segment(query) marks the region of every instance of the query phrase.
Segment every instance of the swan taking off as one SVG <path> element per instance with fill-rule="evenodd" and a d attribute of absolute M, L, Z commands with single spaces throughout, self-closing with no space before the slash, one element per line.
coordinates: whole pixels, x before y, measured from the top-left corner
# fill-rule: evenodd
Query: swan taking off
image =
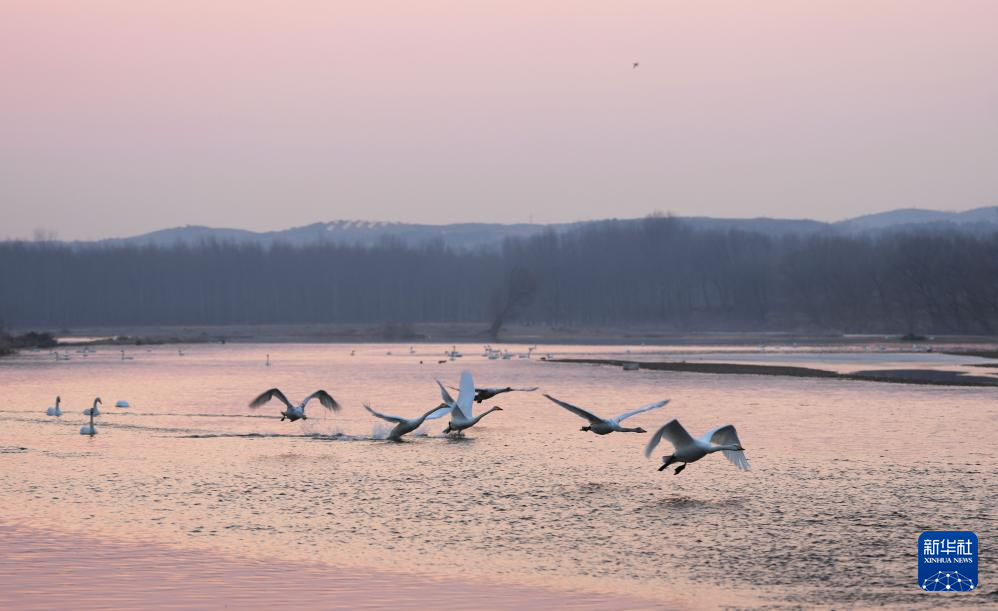
<path fill-rule="evenodd" d="M 274 398 L 278 399 L 286 405 L 287 409 L 281 412 L 282 416 L 281 421 L 287 420 L 294 421 L 301 419 L 307 419 L 304 412 L 306 405 L 313 399 L 318 399 L 321 404 L 329 410 L 336 411 L 340 410 L 340 405 L 324 390 L 320 390 L 316 391 L 307 397 L 297 406 L 293 405 L 281 391 L 275 387 L 266 391 L 254 399 L 248 406 L 252 408 L 258 408 Z"/>
<path fill-rule="evenodd" d="M 57 396 L 54 406 L 47 408 L 46 413 L 49 416 L 54 416 L 58 417 L 62 415 L 62 411 L 60 407 L 61 397 Z"/>
<path fill-rule="evenodd" d="M 670 400 L 664 400 L 635 409 L 610 419 L 604 419 L 584 409 L 557 399 L 544 393 L 546 398 L 573 413 L 589 421 L 591 425 L 582 427 L 580 431 L 590 431 L 598 435 L 604 435 L 614 432 L 627 432 L 644 433 L 648 431 L 640 427 L 626 428 L 619 425 L 621 421 L 638 414 L 660 408 L 667 404 Z"/>
<path fill-rule="evenodd" d="M 500 394 L 510 392 L 532 392 L 538 390 L 539 387 L 516 388 L 508 387 L 488 387 L 484 388 L 475 388 L 475 392 L 474 401 L 479 404 Z M 460 390 L 453 387 L 449 387 L 453 390 Z"/>
<path fill-rule="evenodd" d="M 472 415 L 472 404 L 476 393 L 471 373 L 466 370 L 462 372 L 458 401 L 454 401 L 443 384 L 437 381 L 441 390 L 441 394 L 444 404 L 450 407 L 450 420 L 447 427 L 442 433 L 458 432 L 462 436 L 463 431 L 475 425 L 485 416 L 495 411 L 502 411 L 501 407 L 495 406 L 476 417 Z"/>
<path fill-rule="evenodd" d="M 711 453 L 720 451 L 733 464 L 739 469 L 744 471 L 749 470 L 749 464 L 739 440 L 734 426 L 726 425 L 713 429 L 698 439 L 693 438 L 677 420 L 673 419 L 659 429 L 650 440 L 645 449 L 645 457 L 649 457 L 662 438 L 674 445 L 674 454 L 663 457 L 663 464 L 658 470 L 663 470 L 673 463 L 683 463 L 675 469 L 675 474 L 682 472 L 688 463 L 696 462 Z"/>
<path fill-rule="evenodd" d="M 394 441 L 401 441 L 402 436 L 416 430 L 427 420 L 439 418 L 449 413 L 451 409 L 450 405 L 442 404 L 432 409 L 421 416 L 409 419 L 377 412 L 365 403 L 364 408 L 375 416 L 384 420 L 397 424 L 388 434 L 387 439 Z"/>
<path fill-rule="evenodd" d="M 97 432 L 94 421 L 94 416 L 99 415 L 99 411 L 97 405 L 102 402 L 99 396 L 94 401 L 92 408 L 85 409 L 83 414 L 91 416 L 89 424 L 82 426 L 80 430 L 80 435 L 94 436 Z"/>

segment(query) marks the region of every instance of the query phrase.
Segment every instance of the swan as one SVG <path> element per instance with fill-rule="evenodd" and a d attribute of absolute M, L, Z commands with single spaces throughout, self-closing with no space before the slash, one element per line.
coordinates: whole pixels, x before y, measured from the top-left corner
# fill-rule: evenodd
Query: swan
<path fill-rule="evenodd" d="M 729 424 L 715 428 L 698 439 L 693 438 L 675 418 L 658 429 L 645 448 L 645 457 L 649 457 L 663 437 L 674 446 L 674 453 L 663 457 L 663 463 L 658 470 L 662 471 L 673 463 L 683 463 L 675 469 L 675 474 L 682 472 L 688 463 L 696 462 L 709 454 L 720 451 L 733 464 L 739 469 L 744 471 L 749 470 L 749 464 L 734 426 Z"/>
<path fill-rule="evenodd" d="M 265 366 L 270 367 L 271 365 L 270 357 L 269 356 L 269 352 L 266 356 L 266 359 Z"/>
<path fill-rule="evenodd" d="M 55 416 L 57 417 L 62 415 L 62 411 L 60 407 L 61 397 L 57 396 L 55 403 L 55 406 L 47 408 L 46 413 L 49 416 Z"/>
<path fill-rule="evenodd" d="M 442 404 L 428 411 L 421 416 L 409 419 L 377 412 L 365 403 L 364 408 L 372 414 L 377 417 L 390 422 L 396 423 L 396 425 L 388 434 L 387 439 L 393 441 L 401 441 L 402 436 L 416 430 L 427 420 L 435 419 L 443 416 L 449 413 L 451 409 L 450 405 Z"/>
<path fill-rule="evenodd" d="M 458 401 L 454 401 L 443 384 L 437 380 L 444 404 L 450 407 L 450 420 L 447 427 L 442 433 L 458 432 L 459 435 L 463 435 L 463 431 L 477 424 L 482 418 L 495 411 L 502 411 L 501 407 L 495 406 L 475 417 L 472 413 L 472 405 L 475 394 L 475 389 L 471 373 L 466 370 L 462 372 Z"/>
<path fill-rule="evenodd" d="M 82 435 L 94 436 L 97 432 L 94 421 L 94 417 L 100 414 L 96 404 L 102 403 L 100 396 L 94 399 L 93 407 L 86 410 L 84 410 L 84 414 L 90 416 L 90 420 L 89 424 L 82 426 L 79 433 Z"/>
<path fill-rule="evenodd" d="M 121 353 L 121 360 L 134 360 L 134 357 L 130 356 L 126 356 L 125 352 L 122 348 Z"/>
<path fill-rule="evenodd" d="M 486 400 L 490 399 L 502 393 L 518 391 L 521 392 L 532 392 L 538 390 L 540 387 L 513 388 L 511 387 L 488 387 L 486 388 L 475 388 L 475 392 L 474 401 L 479 404 Z M 453 390 L 460 390 L 453 387 L 449 387 Z"/>
<path fill-rule="evenodd" d="M 610 419 L 603 419 L 582 408 L 559 400 L 549 395 L 543 394 L 546 398 L 573 413 L 589 421 L 591 425 L 582 427 L 580 431 L 590 431 L 598 435 L 604 435 L 614 432 L 625 432 L 644 433 L 648 431 L 640 427 L 628 428 L 620 426 L 620 422 L 637 414 L 660 408 L 667 404 L 670 400 L 664 400 L 635 409 Z"/>
<path fill-rule="evenodd" d="M 249 405 L 253 409 L 261 406 L 269 401 L 273 398 L 277 398 L 287 406 L 287 410 L 281 412 L 282 416 L 281 421 L 287 420 L 294 421 L 301 419 L 307 419 L 304 412 L 306 406 L 313 398 L 318 399 L 323 406 L 332 411 L 339 411 L 340 405 L 324 390 L 320 390 L 316 391 L 304 399 L 298 406 L 294 406 L 280 390 L 275 387 L 266 391 L 254 399 Z"/>

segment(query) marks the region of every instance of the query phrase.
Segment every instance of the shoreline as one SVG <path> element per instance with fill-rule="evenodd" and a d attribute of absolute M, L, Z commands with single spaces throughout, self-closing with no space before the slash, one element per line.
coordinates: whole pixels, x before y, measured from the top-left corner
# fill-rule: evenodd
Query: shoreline
<path fill-rule="evenodd" d="M 61 345 L 108 344 L 244 343 L 470 343 L 594 345 L 715 345 L 752 346 L 772 344 L 824 347 L 829 346 L 859 346 L 870 344 L 909 346 L 916 344 L 947 352 L 960 352 L 972 356 L 998 353 L 998 336 L 972 335 L 940 335 L 918 340 L 906 339 L 904 335 L 742 331 L 712 331 L 688 332 L 669 330 L 653 325 L 601 325 L 556 327 L 544 324 L 512 323 L 503 328 L 499 340 L 492 342 L 487 337 L 488 322 L 448 323 L 388 323 L 245 324 L 225 325 L 124 325 L 109 327 L 82 326 L 69 329 L 46 329 L 57 337 L 82 340 Z"/>
<path fill-rule="evenodd" d="M 553 359 L 541 359 L 545 362 L 601 365 L 623 367 L 636 365 L 637 369 L 727 375 L 754 375 L 813 378 L 923 385 L 974 387 L 998 387 L 998 378 L 988 378 L 981 376 L 970 376 L 957 372 L 923 369 L 867 370 L 847 374 L 822 369 L 794 366 L 733 363 L 637 361 L 610 359 L 557 358 Z"/>

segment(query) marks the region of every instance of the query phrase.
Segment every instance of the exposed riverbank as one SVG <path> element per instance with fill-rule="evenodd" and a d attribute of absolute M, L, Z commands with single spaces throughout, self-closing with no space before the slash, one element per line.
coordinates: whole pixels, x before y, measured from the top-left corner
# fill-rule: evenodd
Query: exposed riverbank
<path fill-rule="evenodd" d="M 881 369 L 844 373 L 808 367 L 735 363 L 718 363 L 675 361 L 646 362 L 612 359 L 568 358 L 554 358 L 546 361 L 556 363 L 566 363 L 606 365 L 620 367 L 628 366 L 648 370 L 687 372 L 694 373 L 783 376 L 812 378 L 856 380 L 880 382 L 956 386 L 998 386 L 998 378 L 968 375 L 962 372 L 924 369 Z"/>

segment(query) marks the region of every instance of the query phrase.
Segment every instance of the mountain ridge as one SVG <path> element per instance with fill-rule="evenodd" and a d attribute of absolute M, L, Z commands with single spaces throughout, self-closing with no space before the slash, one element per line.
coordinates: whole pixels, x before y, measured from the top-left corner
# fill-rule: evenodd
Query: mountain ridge
<path fill-rule="evenodd" d="M 398 242 L 413 246 L 441 243 L 449 247 L 463 249 L 498 247 L 506 238 L 527 237 L 549 231 L 559 233 L 607 222 L 636 223 L 643 219 L 607 219 L 561 223 L 457 223 L 444 225 L 358 220 L 339 220 L 320 222 L 284 229 L 259 232 L 233 228 L 220 228 L 198 225 L 167 228 L 129 237 L 72 242 L 77 245 L 140 245 L 171 246 L 179 244 L 191 245 L 211 241 L 231 243 L 273 245 L 279 244 L 302 245 L 316 244 L 371 245 L 386 242 Z M 756 232 L 772 236 L 823 233 L 834 235 L 878 234 L 892 231 L 953 229 L 975 233 L 998 231 L 998 205 L 957 212 L 951 212 L 914 208 L 904 208 L 859 216 L 835 222 L 764 217 L 746 218 L 721 218 L 701 216 L 673 217 L 693 228 L 707 230 Z"/>

